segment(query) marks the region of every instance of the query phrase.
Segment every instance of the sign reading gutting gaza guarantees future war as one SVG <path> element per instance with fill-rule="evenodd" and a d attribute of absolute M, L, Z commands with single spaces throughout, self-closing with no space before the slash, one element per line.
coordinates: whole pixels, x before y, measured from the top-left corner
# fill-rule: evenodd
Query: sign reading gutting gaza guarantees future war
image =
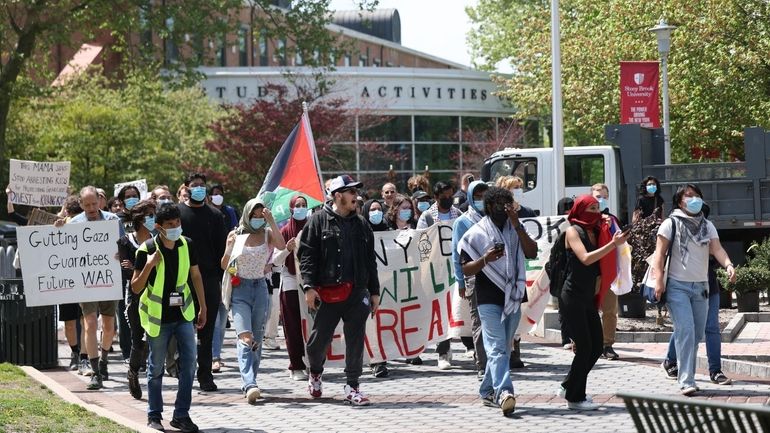
<path fill-rule="evenodd" d="M 452 255 L 452 226 L 445 223 L 439 223 L 427 229 L 378 232 L 374 234 L 375 250 L 381 293 L 379 310 L 367 323 L 364 357 L 372 362 L 400 358 L 411 358 L 420 354 L 429 346 L 451 337 L 472 335 L 468 301 L 460 298 L 453 270 Z M 528 302 L 522 305 L 522 317 L 519 332 L 524 334 L 539 320 L 550 298 L 548 277 L 542 269 L 549 256 L 551 246 L 558 236 L 568 225 L 564 216 L 534 218 L 521 221 L 538 246 L 537 258 L 526 261 Z M 335 332 L 333 340 L 327 353 L 327 362 L 333 366 L 344 360 L 345 348 L 341 321 Z M 302 297 L 300 301 L 303 334 L 306 342 L 313 322 Z"/>
<path fill-rule="evenodd" d="M 59 228 L 50 225 L 17 227 L 17 237 L 26 303 L 27 306 L 36 306 L 120 299 L 122 295 L 120 266 L 117 257 L 117 242 L 119 235 L 119 222 L 115 220 L 66 224 Z"/>

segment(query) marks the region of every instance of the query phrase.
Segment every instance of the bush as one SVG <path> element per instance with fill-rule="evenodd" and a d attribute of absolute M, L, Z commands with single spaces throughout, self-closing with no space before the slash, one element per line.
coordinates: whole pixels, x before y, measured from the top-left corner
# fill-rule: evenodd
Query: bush
<path fill-rule="evenodd" d="M 770 236 L 761 242 L 753 242 L 751 246 L 748 248 L 747 252 L 750 256 L 747 263 L 748 266 L 766 269 L 770 269 Z"/>
<path fill-rule="evenodd" d="M 728 281 L 726 271 L 721 269 L 718 272 L 718 277 L 721 285 L 727 290 L 734 291 L 740 295 L 741 294 L 753 291 L 766 290 L 770 285 L 770 270 L 763 268 L 747 266 L 740 266 L 735 269 L 736 275 L 736 280 L 733 284 Z"/>

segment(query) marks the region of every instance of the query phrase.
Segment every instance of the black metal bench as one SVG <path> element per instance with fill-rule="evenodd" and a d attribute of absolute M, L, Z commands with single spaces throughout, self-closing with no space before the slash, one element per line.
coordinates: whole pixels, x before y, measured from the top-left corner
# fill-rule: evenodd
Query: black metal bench
<path fill-rule="evenodd" d="M 638 432 L 674 432 L 678 433 L 691 432 L 725 433 L 732 432 L 770 432 L 770 408 L 757 405 L 720 403 L 689 398 L 683 398 L 636 393 L 617 393 L 617 396 L 623 399 Z"/>

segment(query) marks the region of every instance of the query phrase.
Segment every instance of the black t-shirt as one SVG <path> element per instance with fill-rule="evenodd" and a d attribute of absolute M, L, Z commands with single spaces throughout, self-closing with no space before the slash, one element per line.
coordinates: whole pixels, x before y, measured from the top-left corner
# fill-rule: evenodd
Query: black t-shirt
<path fill-rule="evenodd" d="M 221 278 L 223 272 L 220 265 L 220 261 L 223 256 L 228 232 L 226 228 L 223 214 L 214 207 L 207 205 L 199 207 L 191 207 L 184 204 L 179 204 L 182 225 L 183 235 L 193 240 L 196 245 L 197 260 L 201 274 L 205 277 L 210 274 Z"/>
<path fill-rule="evenodd" d="M 505 293 L 486 276 L 483 271 L 479 271 L 475 277 L 475 286 L 474 290 L 477 298 L 477 304 L 492 304 L 500 306 L 504 306 L 505 300 Z M 461 253 L 461 261 L 464 264 L 474 260 L 463 250 Z"/>
<path fill-rule="evenodd" d="M 161 241 L 157 244 L 162 255 L 164 263 L 164 284 L 161 323 L 171 323 L 183 320 L 181 307 L 169 307 L 169 297 L 171 293 L 176 291 L 177 273 L 179 260 L 178 255 L 179 248 L 182 244 L 181 238 L 176 243 L 173 249 L 167 249 Z M 196 252 L 193 241 L 185 236 L 187 242 L 190 265 L 191 267 L 197 265 Z M 137 253 L 134 267 L 141 271 L 145 266 L 147 259 L 147 252 L 139 250 Z M 152 283 L 155 279 L 157 266 L 151 272 L 148 280 L 148 284 Z M 152 238 L 146 242 L 150 251 L 154 251 L 151 245 L 155 244 Z M 191 292 L 194 287 L 190 287 Z"/>
<path fill-rule="evenodd" d="M 644 195 L 639 197 L 637 205 L 637 209 L 641 209 L 641 217 L 644 218 L 648 217 L 657 210 L 656 215 L 657 219 L 662 219 L 663 209 L 662 209 L 664 202 L 663 198 L 657 195 L 651 196 Z"/>

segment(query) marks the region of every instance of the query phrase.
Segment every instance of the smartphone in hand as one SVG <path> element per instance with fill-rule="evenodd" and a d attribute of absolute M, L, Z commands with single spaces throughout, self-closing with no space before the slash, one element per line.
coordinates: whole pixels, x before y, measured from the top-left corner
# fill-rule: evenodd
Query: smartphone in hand
<path fill-rule="evenodd" d="M 505 247 L 505 244 L 501 242 L 495 242 L 494 247 L 495 250 L 499 251 L 503 251 Z"/>

